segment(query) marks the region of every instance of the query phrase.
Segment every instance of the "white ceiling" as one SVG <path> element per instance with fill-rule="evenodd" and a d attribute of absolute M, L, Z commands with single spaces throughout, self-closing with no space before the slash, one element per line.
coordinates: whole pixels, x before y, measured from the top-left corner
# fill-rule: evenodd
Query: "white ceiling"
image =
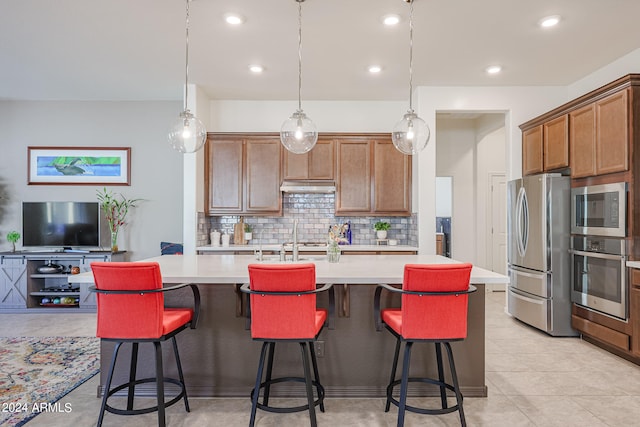
<path fill-rule="evenodd" d="M 0 99 L 51 100 L 182 100 L 185 58 L 185 0 L 0 0 Z M 459 86 L 568 85 L 640 46 L 640 0 L 414 0 L 414 86 Z M 303 3 L 303 65 L 302 98 L 318 100 L 402 100 L 408 98 L 408 4 L 401 0 L 308 0 Z M 211 99 L 297 100 L 297 3 L 293 0 L 194 0 L 191 5 L 190 56 L 190 82 L 199 85 Z M 541 17 L 555 14 L 563 16 L 559 27 L 544 31 L 536 25 Z M 246 18 L 246 24 L 232 28 L 222 20 L 226 12 L 238 12 Z M 393 12 L 405 19 L 395 28 L 383 28 L 380 17 Z M 502 75 L 489 77 L 483 69 L 496 62 L 504 67 Z M 261 75 L 252 75 L 248 70 L 249 63 L 261 63 L 267 70 Z M 374 62 L 384 67 L 380 75 L 369 75 L 366 68 Z"/>

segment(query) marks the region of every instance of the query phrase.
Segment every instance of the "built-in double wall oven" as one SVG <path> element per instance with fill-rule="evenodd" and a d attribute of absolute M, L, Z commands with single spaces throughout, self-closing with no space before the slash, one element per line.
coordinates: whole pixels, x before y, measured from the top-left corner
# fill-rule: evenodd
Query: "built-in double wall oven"
<path fill-rule="evenodd" d="M 571 275 L 572 287 L 571 298 L 572 302 L 598 312 L 624 320 L 628 318 L 627 274 L 626 264 L 627 256 L 626 224 L 627 198 L 627 185 L 623 182 L 618 183 L 571 188 L 571 224 L 572 240 L 570 249 L 572 266 Z"/>

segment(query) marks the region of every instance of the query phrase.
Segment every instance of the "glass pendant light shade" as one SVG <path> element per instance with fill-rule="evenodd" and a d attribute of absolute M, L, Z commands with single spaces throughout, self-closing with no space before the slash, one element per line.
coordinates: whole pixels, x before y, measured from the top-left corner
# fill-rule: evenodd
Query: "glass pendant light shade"
<path fill-rule="evenodd" d="M 174 123 L 171 128 L 168 135 L 168 139 L 172 147 L 176 150 L 182 153 L 192 153 L 197 151 L 203 147 L 206 141 L 207 135 L 206 129 L 202 122 L 188 110 L 181 112 L 178 118 Z"/>
<path fill-rule="evenodd" d="M 170 128 L 168 135 L 168 141 L 174 149 L 182 153 L 194 153 L 203 147 L 206 141 L 207 135 L 206 129 L 204 125 L 198 118 L 193 115 L 187 107 L 188 103 L 189 73 L 189 9 L 189 2 L 193 0 L 186 0 L 185 51 L 186 56 L 185 63 L 184 107 L 184 111 L 181 112 Z"/>
<path fill-rule="evenodd" d="M 392 134 L 392 140 L 395 147 L 401 152 L 408 155 L 412 155 L 417 154 L 425 148 L 430 138 L 430 130 L 426 122 L 415 114 L 413 110 L 409 110 L 399 122 L 394 126 Z"/>
<path fill-rule="evenodd" d="M 302 110 L 298 110 L 282 124 L 280 135 L 281 142 L 286 149 L 291 152 L 297 154 L 302 154 L 311 150 L 317 142 L 318 136 L 317 128 L 311 119 L 310 120 Z"/>

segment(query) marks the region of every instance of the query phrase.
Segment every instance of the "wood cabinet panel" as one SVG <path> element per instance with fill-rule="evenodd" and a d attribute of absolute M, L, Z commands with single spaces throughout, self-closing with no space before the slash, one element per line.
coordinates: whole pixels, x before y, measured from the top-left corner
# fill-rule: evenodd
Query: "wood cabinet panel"
<path fill-rule="evenodd" d="M 523 140 L 522 143 L 522 175 L 529 175 L 543 172 L 544 168 L 543 161 L 543 133 L 542 124 L 531 129 L 524 131 L 522 135 Z"/>
<path fill-rule="evenodd" d="M 335 176 L 335 165 L 334 142 L 332 139 L 319 139 L 313 149 L 307 153 L 301 154 L 295 154 L 284 149 L 283 162 L 283 179 L 298 180 L 312 179 L 323 180 L 333 180 Z"/>
<path fill-rule="evenodd" d="M 335 155 L 334 140 L 319 140 L 314 148 L 309 152 L 308 167 L 308 179 L 314 179 L 333 180 L 335 177 Z"/>
<path fill-rule="evenodd" d="M 245 211 L 250 213 L 253 212 L 281 212 L 280 177 L 280 153 L 281 145 L 279 139 L 273 140 L 245 141 L 246 159 L 246 166 Z"/>
<path fill-rule="evenodd" d="M 243 142 L 232 139 L 222 139 L 220 140 L 209 140 L 207 161 L 208 165 L 208 208 L 210 212 L 241 213 L 243 206 Z"/>
<path fill-rule="evenodd" d="M 569 126 L 568 113 L 557 118 L 544 123 L 543 126 L 543 143 L 544 149 L 543 153 L 544 159 L 543 166 L 545 171 L 549 171 L 569 167 Z"/>
<path fill-rule="evenodd" d="M 336 206 L 336 215 L 342 214 L 355 213 L 370 212 L 372 207 L 371 200 L 372 200 L 371 193 L 372 189 L 371 180 L 371 143 L 367 140 L 362 140 L 358 141 L 337 141 L 337 167 Z"/>
<path fill-rule="evenodd" d="M 374 187 L 373 191 L 374 197 L 374 209 L 376 213 L 381 214 L 389 213 L 390 214 L 398 213 L 409 215 L 411 211 L 411 157 L 404 154 L 397 150 L 391 141 L 373 141 L 373 147 L 374 153 L 373 157 L 374 165 Z"/>
<path fill-rule="evenodd" d="M 569 128 L 571 175 L 574 178 L 584 177 L 596 175 L 596 139 L 595 104 L 591 104 L 587 106 L 571 112 L 569 115 Z"/>
<path fill-rule="evenodd" d="M 603 174 L 628 170 L 629 133 L 628 122 L 629 118 L 628 99 L 628 90 L 623 90 L 596 102 L 596 169 L 598 174 Z"/>
<path fill-rule="evenodd" d="M 282 211 L 282 196 L 280 190 L 281 177 L 280 173 L 281 145 L 278 137 L 267 137 L 263 135 L 254 136 L 250 135 L 214 135 L 209 136 L 206 154 L 207 199 L 206 204 L 211 215 L 250 213 L 256 215 L 266 214 L 273 215 L 280 215 Z"/>

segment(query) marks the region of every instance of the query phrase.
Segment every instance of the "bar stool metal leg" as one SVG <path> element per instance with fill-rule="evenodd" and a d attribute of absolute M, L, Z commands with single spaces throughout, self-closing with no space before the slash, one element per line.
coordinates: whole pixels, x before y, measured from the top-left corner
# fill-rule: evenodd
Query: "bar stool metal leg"
<path fill-rule="evenodd" d="M 267 358 L 267 368 L 265 382 L 265 388 L 263 398 L 263 405 L 267 406 L 268 404 L 270 393 L 270 389 L 272 377 L 272 372 L 274 356 L 276 342 L 269 342 L 269 350 Z"/>
<path fill-rule="evenodd" d="M 160 341 L 154 341 L 155 353 L 156 377 L 156 386 L 158 413 L 158 423 L 159 427 L 165 427 L 166 424 L 165 419 L 165 409 L 164 386 L 163 364 L 162 357 L 162 349 Z"/>
<path fill-rule="evenodd" d="M 190 408 L 189 406 L 187 393 L 185 384 L 183 372 L 180 359 L 179 354 L 177 343 L 175 336 L 172 337 L 174 353 L 178 371 L 180 381 L 182 385 L 184 395 L 183 396 L 185 406 L 185 410 L 190 413 Z"/>
<path fill-rule="evenodd" d="M 312 364 L 315 379 L 316 383 L 316 390 L 319 397 L 321 396 L 320 381 L 316 355 L 315 350 L 314 342 L 310 340 L 309 344 Z M 321 412 L 325 412 L 323 400 L 322 399 L 319 405 Z"/>
<path fill-rule="evenodd" d="M 460 390 L 458 379 L 453 356 L 452 349 L 450 343 L 446 342 L 444 344 L 447 351 L 451 372 L 453 384 L 455 391 L 456 398 L 462 427 L 466 427 L 466 421 L 463 408 L 463 397 Z"/>
<path fill-rule="evenodd" d="M 447 401 L 445 383 L 443 364 L 442 357 L 441 344 L 436 341 L 435 345 L 437 364 L 438 372 L 438 376 L 440 383 L 440 387 L 441 404 L 443 409 L 447 408 Z"/>
<path fill-rule="evenodd" d="M 389 381 L 389 385 L 387 388 L 387 396 L 385 408 L 385 412 L 389 412 L 391 401 L 391 394 L 393 389 L 392 384 L 395 380 L 396 373 L 397 369 L 397 365 L 399 357 L 400 348 L 401 344 L 401 340 L 397 337 L 396 343 L 391 373 Z"/>
<path fill-rule="evenodd" d="M 404 421 L 406 404 L 408 387 L 409 377 L 409 368 L 410 364 L 411 352 L 413 342 L 410 341 L 405 343 L 405 352 L 403 362 L 403 366 L 401 384 L 401 392 L 399 404 L 399 411 L 397 425 L 399 427 L 404 427 Z"/>
<path fill-rule="evenodd" d="M 307 398 L 309 414 L 310 415 L 311 427 L 317 427 L 316 413 L 315 410 L 312 382 L 308 359 L 306 354 L 308 349 L 307 342 L 300 342 L 302 360 L 303 364 Z"/>
<path fill-rule="evenodd" d="M 123 342 L 118 342 L 115 347 L 113 353 L 112 360 L 110 366 L 106 384 L 103 393 L 103 397 L 99 416 L 97 424 L 97 427 L 101 427 L 103 421 L 106 408 L 109 391 L 110 389 L 117 357 L 120 348 Z"/>
<path fill-rule="evenodd" d="M 252 394 L 252 405 L 249 426 L 252 427 L 255 425 L 255 420 L 259 394 L 263 371 L 264 363 L 265 356 L 267 347 L 269 343 L 265 341 L 262 346 L 259 362 L 255 385 Z"/>
<path fill-rule="evenodd" d="M 138 347 L 139 343 L 132 343 L 132 349 L 131 353 L 130 366 L 129 385 L 128 389 L 127 410 L 131 410 L 133 409 L 135 389 L 135 382 L 137 366 Z"/>

